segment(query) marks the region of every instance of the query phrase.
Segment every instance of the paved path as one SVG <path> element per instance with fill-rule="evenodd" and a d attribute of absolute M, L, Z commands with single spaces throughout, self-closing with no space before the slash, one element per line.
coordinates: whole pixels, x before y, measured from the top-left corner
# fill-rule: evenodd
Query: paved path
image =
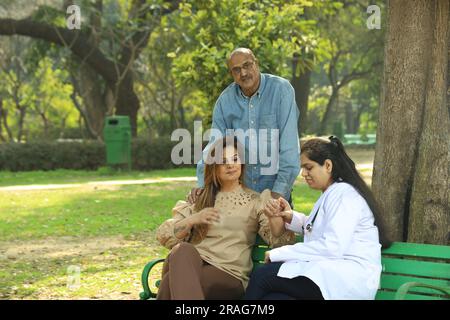
<path fill-rule="evenodd" d="M 189 176 L 191 177 L 179 177 L 161 178 L 149 179 L 127 180 L 94 181 L 90 182 L 71 184 L 57 184 L 35 185 L 20 185 L 16 186 L 0 187 L 0 191 L 22 191 L 41 190 L 60 189 L 73 188 L 77 188 L 85 186 L 100 186 L 123 185 L 146 184 L 160 183 L 163 182 L 196 182 L 196 177 Z M 356 165 L 358 170 L 363 170 L 372 169 L 373 163 L 362 163 Z"/>
<path fill-rule="evenodd" d="M 153 179 L 131 180 L 122 180 L 102 181 L 98 181 L 82 183 L 72 184 L 57 184 L 35 185 L 22 185 L 16 186 L 0 187 L 0 191 L 19 191 L 42 190 L 55 189 L 76 188 L 86 186 L 97 186 L 120 185 L 147 184 L 166 182 L 178 182 L 183 181 L 188 182 L 192 182 L 196 181 L 197 177 L 178 177 L 174 178 L 161 178 Z"/>

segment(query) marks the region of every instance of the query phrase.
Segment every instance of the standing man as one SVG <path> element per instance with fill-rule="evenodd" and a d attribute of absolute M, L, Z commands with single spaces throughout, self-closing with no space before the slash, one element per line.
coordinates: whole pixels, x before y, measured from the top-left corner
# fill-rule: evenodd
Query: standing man
<path fill-rule="evenodd" d="M 247 48 L 238 48 L 231 53 L 227 61 L 228 68 L 234 80 L 220 95 L 214 107 L 212 123 L 212 128 L 218 130 L 225 136 L 227 129 L 241 129 L 250 133 L 248 138 L 241 142 L 245 147 L 246 163 L 245 182 L 246 186 L 258 192 L 268 189 L 272 190 L 272 197 L 276 199 L 281 196 L 292 204 L 291 193 L 293 184 L 300 171 L 300 151 L 297 126 L 299 113 L 295 100 L 295 92 L 288 80 L 270 74 L 260 73 L 258 61 L 252 51 Z M 267 174 L 267 165 L 262 162 L 257 149 L 261 148 L 261 144 L 266 138 L 269 145 L 272 139 L 277 139 L 278 154 L 276 154 L 278 162 L 274 172 Z M 198 188 L 193 188 L 187 199 L 192 203 L 202 191 L 204 178 L 203 173 L 204 165 L 201 160 L 197 166 Z M 248 162 L 248 155 L 258 155 L 255 163 Z M 278 129 L 278 135 L 273 135 L 273 129 Z M 271 151 L 277 153 L 276 149 Z"/>

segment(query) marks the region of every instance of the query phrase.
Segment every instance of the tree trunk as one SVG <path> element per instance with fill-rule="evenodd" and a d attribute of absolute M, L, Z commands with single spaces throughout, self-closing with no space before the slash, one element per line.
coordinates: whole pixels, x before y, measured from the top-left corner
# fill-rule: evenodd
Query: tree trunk
<path fill-rule="evenodd" d="M 324 115 L 321 121 L 321 122 L 318 135 L 323 135 L 327 133 L 327 129 L 328 121 L 334 106 L 335 105 L 338 98 L 338 89 L 332 88 L 332 93 L 328 101 Z"/>
<path fill-rule="evenodd" d="M 379 116 L 373 178 L 373 191 L 378 199 L 389 229 L 392 240 L 424 243 L 449 244 L 450 207 L 449 198 L 450 156 L 450 114 L 446 99 L 448 65 L 449 0 L 443 0 L 398 0 L 388 2 L 388 15 L 382 95 Z"/>
<path fill-rule="evenodd" d="M 23 129 L 26 113 L 26 107 L 22 107 L 18 106 L 19 116 L 18 125 L 17 142 L 21 142 L 22 141 L 23 133 L 24 130 Z"/>
<path fill-rule="evenodd" d="M 43 122 L 44 128 L 44 137 L 48 137 L 50 125 L 50 123 L 47 117 L 46 117 L 44 112 L 39 112 L 39 116 L 40 116 Z"/>
<path fill-rule="evenodd" d="M 363 112 L 367 109 L 368 109 L 368 106 L 364 105 L 359 108 L 355 117 L 354 116 L 354 121 L 353 125 L 354 133 L 356 133 L 359 131 L 361 118 Z"/>
<path fill-rule="evenodd" d="M 298 58 L 294 54 L 293 63 L 293 67 L 292 78 L 291 83 L 295 91 L 295 98 L 297 105 L 299 109 L 298 132 L 300 137 L 306 133 L 308 126 L 307 113 L 308 107 L 308 103 L 310 88 L 310 83 L 311 73 L 312 73 L 310 69 L 305 69 L 298 77 L 296 70 L 297 70 Z"/>
<path fill-rule="evenodd" d="M 349 101 L 345 104 L 345 117 L 346 127 L 345 132 L 351 134 L 356 133 L 354 125 L 355 125 L 355 118 L 354 114 L 353 107 L 352 103 Z"/>
<path fill-rule="evenodd" d="M 2 122 L 3 106 L 3 100 L 0 96 L 0 139 L 2 142 L 6 142 L 6 140 L 4 136 L 3 135 L 3 126 Z"/>
<path fill-rule="evenodd" d="M 89 132 L 92 132 L 95 138 L 100 138 L 102 134 L 104 118 L 108 109 L 104 100 L 100 77 L 87 65 L 83 63 L 80 67 L 77 78 L 71 77 L 72 83 L 76 91 L 81 97 L 83 101 L 83 106 L 76 106 L 79 110 L 81 109 L 85 118 L 87 127 Z"/>
<path fill-rule="evenodd" d="M 139 107 L 139 100 L 134 90 L 134 81 L 131 76 L 127 76 L 119 85 L 117 92 L 115 107 L 116 113 L 118 115 L 128 115 L 130 118 L 131 127 L 133 136 L 137 136 L 137 115 Z"/>
<path fill-rule="evenodd" d="M 2 121 L 4 127 L 8 135 L 9 140 L 10 142 L 14 142 L 14 138 L 11 129 L 9 128 L 8 121 L 8 112 L 3 106 L 3 100 L 0 99 L 0 121 Z"/>

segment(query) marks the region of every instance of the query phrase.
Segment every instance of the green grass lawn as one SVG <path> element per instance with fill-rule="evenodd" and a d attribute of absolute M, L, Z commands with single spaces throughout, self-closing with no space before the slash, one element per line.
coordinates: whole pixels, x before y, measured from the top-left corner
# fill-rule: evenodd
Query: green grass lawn
<path fill-rule="evenodd" d="M 30 191 L 0 191 L 0 299 L 137 299 L 140 291 L 140 273 L 146 262 L 155 257 L 161 257 L 167 255 L 167 250 L 161 247 L 155 239 L 155 229 L 171 215 L 171 209 L 177 200 L 184 199 L 187 192 L 194 186 L 194 182 L 165 182 L 154 184 L 115 186 L 95 186 L 83 185 L 77 188 Z M 9 174 L 1 173 L 2 177 L 13 185 L 84 182 L 89 181 L 189 176 L 196 174 L 194 169 L 177 169 L 147 173 L 142 176 L 138 173 L 109 175 L 98 176 L 91 172 L 56 171 L 45 174 L 41 172 Z M 294 189 L 294 204 L 297 210 L 309 213 L 320 192 L 311 190 L 303 183 L 297 183 Z M 71 265 L 81 269 L 79 286 L 67 287 L 68 280 L 72 274 L 67 270 Z M 8 184 L 2 179 L 3 186 Z"/>
<path fill-rule="evenodd" d="M 94 181 L 119 180 L 131 180 L 176 177 L 195 176 L 195 168 L 188 168 L 161 170 L 155 170 L 146 172 L 138 171 L 133 171 L 129 172 L 125 171 L 115 171 L 105 167 L 94 171 L 71 170 L 61 169 L 50 171 L 40 171 L 18 172 L 0 171 L 0 187 L 3 186 L 29 185 L 34 184 L 65 184 L 82 183 Z"/>

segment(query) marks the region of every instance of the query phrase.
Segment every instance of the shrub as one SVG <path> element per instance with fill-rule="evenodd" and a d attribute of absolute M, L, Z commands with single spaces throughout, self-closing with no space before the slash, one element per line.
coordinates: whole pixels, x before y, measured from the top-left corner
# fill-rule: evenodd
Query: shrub
<path fill-rule="evenodd" d="M 0 170 L 17 171 L 50 170 L 62 168 L 65 169 L 76 169 L 95 170 L 101 165 L 105 163 L 105 148 L 103 144 L 95 141 L 91 142 L 41 142 L 19 143 L 10 143 L 0 145 Z"/>
<path fill-rule="evenodd" d="M 93 170 L 106 166 L 106 149 L 104 143 L 98 141 L 46 142 L 40 142 L 18 143 L 10 143 L 0 144 L 0 170 L 15 171 L 49 170 L 60 169 Z M 171 153 L 172 147 L 178 142 L 173 142 L 166 138 L 161 138 L 151 141 L 148 139 L 139 138 L 132 141 L 132 169 L 137 170 L 166 169 L 175 167 L 171 160 Z"/>

